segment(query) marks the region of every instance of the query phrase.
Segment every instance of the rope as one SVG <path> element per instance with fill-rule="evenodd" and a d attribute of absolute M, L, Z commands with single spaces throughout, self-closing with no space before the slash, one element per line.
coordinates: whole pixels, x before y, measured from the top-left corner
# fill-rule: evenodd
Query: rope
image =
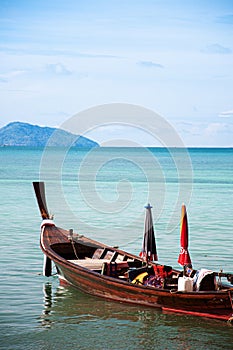
<path fill-rule="evenodd" d="M 73 240 L 73 229 L 70 229 L 69 232 L 68 236 L 68 240 L 69 240 L 72 246 L 73 250 L 74 253 L 76 258 L 79 259 L 78 254 L 77 256 L 77 252 L 75 246 L 75 242 Z"/>
<path fill-rule="evenodd" d="M 218 289 L 221 289 L 222 286 L 221 275 L 220 275 L 223 271 L 221 268 L 218 274 L 218 279 L 217 286 L 218 284 Z"/>
<path fill-rule="evenodd" d="M 71 241 L 71 242 L 75 256 L 78 260 L 79 258 L 76 251 L 75 244 L 72 238 Z"/>

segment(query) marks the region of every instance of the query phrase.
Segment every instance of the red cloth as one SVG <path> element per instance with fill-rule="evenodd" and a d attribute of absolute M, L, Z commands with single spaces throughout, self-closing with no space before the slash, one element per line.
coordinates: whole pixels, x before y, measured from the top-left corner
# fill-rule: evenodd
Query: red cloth
<path fill-rule="evenodd" d="M 180 234 L 180 246 L 181 244 L 180 253 L 178 259 L 178 263 L 183 266 L 189 264 L 191 264 L 191 259 L 188 250 L 188 225 L 187 214 L 185 205 L 182 205 L 181 223 Z"/>

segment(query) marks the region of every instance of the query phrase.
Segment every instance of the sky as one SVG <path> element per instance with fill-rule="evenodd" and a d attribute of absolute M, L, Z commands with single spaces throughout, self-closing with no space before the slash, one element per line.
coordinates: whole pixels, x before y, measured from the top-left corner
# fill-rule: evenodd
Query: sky
<path fill-rule="evenodd" d="M 177 132 L 187 147 L 233 147 L 233 2 L 222 0 L 144 0 L 92 0 L 81 1 L 77 0 L 1 0 L 0 5 L 0 128 L 12 121 L 20 121 L 38 125 L 59 126 L 78 112 L 103 104 L 120 103 L 134 104 L 150 109 L 163 117 Z M 97 142 L 103 137 L 103 127 L 100 132 L 92 135 Z M 129 129 L 121 129 L 122 135 L 126 137 Z"/>

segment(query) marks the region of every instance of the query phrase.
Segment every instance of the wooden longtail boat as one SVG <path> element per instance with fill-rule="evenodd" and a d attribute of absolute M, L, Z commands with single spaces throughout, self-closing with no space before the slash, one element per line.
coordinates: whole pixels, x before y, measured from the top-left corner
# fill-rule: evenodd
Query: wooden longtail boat
<path fill-rule="evenodd" d="M 69 230 L 65 230 L 56 226 L 49 216 L 46 203 L 44 182 L 33 182 L 34 188 L 41 215 L 43 220 L 41 226 L 40 246 L 45 256 L 44 275 L 51 276 L 51 261 L 55 264 L 60 281 L 74 286 L 85 293 L 115 301 L 136 304 L 143 306 L 159 308 L 166 312 L 174 312 L 206 317 L 233 322 L 233 274 L 219 272 L 213 272 L 208 275 L 208 281 L 194 291 L 179 291 L 178 280 L 182 272 L 154 262 L 145 262 L 142 258 L 119 249 L 105 245 L 82 235 L 76 234 Z M 228 282 L 223 283 L 224 277 Z"/>

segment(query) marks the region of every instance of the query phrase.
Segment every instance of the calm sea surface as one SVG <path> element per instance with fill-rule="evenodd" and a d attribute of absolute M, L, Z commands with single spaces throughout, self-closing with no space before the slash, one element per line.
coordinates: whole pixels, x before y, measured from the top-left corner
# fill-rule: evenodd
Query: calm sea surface
<path fill-rule="evenodd" d="M 159 262 L 179 268 L 177 261 L 179 250 L 179 221 L 182 202 L 186 203 L 189 223 L 189 251 L 195 268 L 205 267 L 217 270 L 222 269 L 226 272 L 233 272 L 233 149 L 190 149 L 186 152 L 179 149 L 168 150 L 157 148 L 152 149 L 130 148 L 101 148 L 90 151 L 73 149 L 69 150 L 12 148 L 5 147 L 0 149 L 1 246 L 0 244 L 0 349 L 119 349 L 232 349 L 233 339 L 233 327 L 223 322 L 163 313 L 160 310 L 114 303 L 82 294 L 73 288 L 60 286 L 56 275 L 46 279 L 42 274 L 43 257 L 39 247 L 39 235 L 40 217 L 32 187 L 32 181 L 41 180 L 46 182 L 48 206 L 57 225 L 67 228 L 71 228 L 87 236 L 138 254 L 141 248 L 144 219 L 144 205 L 150 202 L 153 207 L 153 214 Z"/>

